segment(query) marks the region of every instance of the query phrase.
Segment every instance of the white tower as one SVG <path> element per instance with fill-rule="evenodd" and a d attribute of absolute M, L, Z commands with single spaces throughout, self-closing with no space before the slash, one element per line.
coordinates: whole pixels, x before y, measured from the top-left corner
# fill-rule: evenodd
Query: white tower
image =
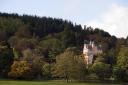
<path fill-rule="evenodd" d="M 95 43 L 90 41 L 90 43 L 84 43 L 83 54 L 84 54 L 85 62 L 88 64 L 92 64 L 94 55 L 96 55 L 98 53 L 102 53 L 100 48 L 99 50 L 98 47 L 94 44 Z"/>

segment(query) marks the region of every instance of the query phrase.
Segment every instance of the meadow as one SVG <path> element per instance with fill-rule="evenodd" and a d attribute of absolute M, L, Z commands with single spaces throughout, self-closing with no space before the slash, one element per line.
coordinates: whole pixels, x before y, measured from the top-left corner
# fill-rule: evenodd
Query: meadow
<path fill-rule="evenodd" d="M 117 84 L 103 83 L 83 83 L 75 82 L 71 82 L 67 83 L 66 81 L 25 81 L 11 80 L 0 80 L 0 85 L 120 85 L 122 84 Z"/>

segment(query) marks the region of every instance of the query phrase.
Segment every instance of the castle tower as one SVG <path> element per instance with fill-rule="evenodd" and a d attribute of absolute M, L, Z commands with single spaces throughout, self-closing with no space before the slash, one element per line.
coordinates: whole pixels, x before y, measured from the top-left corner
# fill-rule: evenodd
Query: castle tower
<path fill-rule="evenodd" d="M 91 41 L 88 43 L 86 42 L 85 44 L 84 42 L 83 53 L 85 60 L 85 62 L 88 64 L 92 64 L 94 55 L 99 54 L 97 53 L 102 53 L 100 48 L 99 50 L 98 47 L 93 43 L 95 42 Z"/>

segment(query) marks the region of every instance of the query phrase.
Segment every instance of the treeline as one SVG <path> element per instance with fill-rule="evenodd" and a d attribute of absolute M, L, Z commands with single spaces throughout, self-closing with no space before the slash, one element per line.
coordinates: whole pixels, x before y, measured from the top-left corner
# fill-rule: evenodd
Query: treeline
<path fill-rule="evenodd" d="M 68 80 L 74 79 L 83 81 L 90 77 L 90 75 L 95 74 L 95 78 L 103 79 L 107 79 L 114 78 L 117 80 L 121 80 L 126 81 L 128 80 L 128 72 L 127 74 L 128 68 L 128 36 L 125 40 L 125 38 L 116 38 L 115 36 L 111 36 L 109 33 L 102 30 L 98 28 L 93 29 L 92 27 L 86 27 L 85 25 L 83 29 L 80 25 L 75 24 L 70 21 L 59 19 L 48 17 L 42 17 L 26 15 L 10 14 L 4 13 L 0 13 L 0 77 L 3 78 L 26 79 L 64 79 L 64 78 Z M 103 54 L 99 55 L 96 55 L 94 62 L 92 65 L 88 66 L 85 64 L 82 53 L 83 48 L 84 40 L 91 41 L 89 40 L 94 41 L 97 45 L 101 45 L 103 50 Z"/>

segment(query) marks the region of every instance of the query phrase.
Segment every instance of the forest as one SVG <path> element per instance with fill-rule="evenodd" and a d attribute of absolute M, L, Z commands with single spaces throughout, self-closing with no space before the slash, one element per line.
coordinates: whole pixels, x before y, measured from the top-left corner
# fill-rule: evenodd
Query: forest
<path fill-rule="evenodd" d="M 110 80 L 123 81 L 128 81 L 128 37 L 126 38 L 118 38 L 99 28 L 95 28 L 84 26 L 83 28 L 81 25 L 65 20 L 57 18 L 47 17 L 41 17 L 34 15 L 23 15 L 3 13 L 0 13 L 0 78 L 9 79 L 30 80 L 37 79 L 46 80 L 63 79 L 68 80 L 66 81 L 73 80 L 84 81 L 88 79 Z M 93 64 L 87 66 L 87 65 L 84 61 L 82 52 L 83 50 L 84 43 L 85 39 L 87 41 L 94 41 L 97 45 L 101 45 L 102 47 L 103 53 L 98 55 L 96 55 L 96 57 L 93 62 Z"/>

